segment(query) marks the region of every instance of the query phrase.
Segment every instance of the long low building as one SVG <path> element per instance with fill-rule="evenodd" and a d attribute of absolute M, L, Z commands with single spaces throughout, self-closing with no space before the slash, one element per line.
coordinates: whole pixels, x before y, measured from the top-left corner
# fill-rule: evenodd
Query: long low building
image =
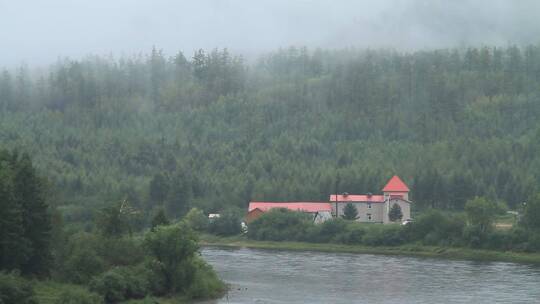
<path fill-rule="evenodd" d="M 409 187 L 395 174 L 382 189 L 383 194 L 359 194 L 361 195 L 343 193 L 330 195 L 329 202 L 250 202 L 245 222 L 249 223 L 256 219 L 262 214 L 274 208 L 283 208 L 294 211 L 299 211 L 312 214 L 315 222 L 322 222 L 332 217 L 339 217 L 343 216 L 345 206 L 349 204 L 355 207 L 357 214 L 356 221 L 362 222 L 379 223 L 388 223 L 392 222 L 390 215 L 392 209 L 399 209 L 400 216 L 395 221 L 407 220 L 411 219 L 410 214 Z"/>
<path fill-rule="evenodd" d="M 258 218 L 263 213 L 275 208 L 282 208 L 294 211 L 299 211 L 307 213 L 313 214 L 315 221 L 325 218 L 332 213 L 332 205 L 327 202 L 249 202 L 248 213 L 246 216 L 246 222 L 249 223 Z"/>

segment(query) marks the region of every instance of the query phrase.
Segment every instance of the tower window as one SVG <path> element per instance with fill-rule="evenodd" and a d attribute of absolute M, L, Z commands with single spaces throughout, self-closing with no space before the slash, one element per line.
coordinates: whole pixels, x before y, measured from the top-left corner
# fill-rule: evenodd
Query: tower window
<path fill-rule="evenodd" d="M 368 213 L 367 216 L 368 221 L 371 221 L 372 219 L 372 215 Z"/>
<path fill-rule="evenodd" d="M 368 203 L 367 206 L 368 209 L 371 209 L 372 207 L 371 203 Z"/>

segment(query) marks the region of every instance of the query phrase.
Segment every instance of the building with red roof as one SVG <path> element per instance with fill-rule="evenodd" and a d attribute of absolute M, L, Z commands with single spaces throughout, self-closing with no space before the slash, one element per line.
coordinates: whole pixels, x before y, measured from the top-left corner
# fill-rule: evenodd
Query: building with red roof
<path fill-rule="evenodd" d="M 331 214 L 332 210 L 331 204 L 327 202 L 249 202 L 248 212 L 246 216 L 246 222 L 249 223 L 256 219 L 265 212 L 275 208 L 283 208 L 294 211 L 298 211 L 313 214 L 315 218 L 319 213 L 326 213 Z"/>
<path fill-rule="evenodd" d="M 403 182 L 399 176 L 394 175 L 382 189 L 383 194 L 375 195 L 369 193 L 360 195 L 344 193 L 330 195 L 329 200 L 331 203 L 334 216 L 342 216 L 345 205 L 350 203 L 357 209 L 358 213 L 357 221 L 363 222 L 384 223 L 390 223 L 389 213 L 392 207 L 396 204 L 401 210 L 402 216 L 402 220 L 410 219 L 410 207 L 409 194 L 410 190 L 407 185 Z"/>
<path fill-rule="evenodd" d="M 246 216 L 246 222 L 249 223 L 261 216 L 264 213 L 275 208 L 283 208 L 294 211 L 304 212 L 314 215 L 314 222 L 322 222 L 332 216 L 340 218 L 343 214 L 343 209 L 347 204 L 351 204 L 357 209 L 358 215 L 357 221 L 361 222 L 382 223 L 390 223 L 389 211 L 396 205 L 401 209 L 402 216 L 401 220 L 405 220 L 410 219 L 410 207 L 409 194 L 410 190 L 406 184 L 395 174 L 382 189 L 383 194 L 349 194 L 347 193 L 330 195 L 329 202 L 268 202 L 270 201 L 260 202 L 255 201 L 249 203 L 248 212 Z"/>

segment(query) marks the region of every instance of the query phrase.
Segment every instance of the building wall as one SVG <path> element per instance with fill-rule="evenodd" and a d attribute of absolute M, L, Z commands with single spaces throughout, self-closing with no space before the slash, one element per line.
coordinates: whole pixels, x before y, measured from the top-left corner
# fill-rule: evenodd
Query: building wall
<path fill-rule="evenodd" d="M 366 222 L 381 223 L 383 222 L 384 208 L 384 203 L 378 203 L 356 202 L 351 202 L 357 209 L 358 213 L 358 217 L 357 221 L 362 222 Z M 338 202 L 338 214 L 340 218 L 344 213 L 343 209 L 348 204 L 344 202 Z M 332 204 L 333 211 L 335 214 L 335 203 Z M 368 217 L 368 214 L 371 214 L 371 221 Z"/>
<path fill-rule="evenodd" d="M 406 201 L 399 199 L 393 199 L 388 202 L 380 203 L 354 202 L 350 202 L 357 208 L 358 214 L 358 222 L 385 223 L 389 223 L 388 212 L 391 207 L 394 203 L 398 204 L 401 208 L 403 215 L 403 220 L 410 219 L 410 203 Z M 344 209 L 347 204 L 346 202 L 338 202 L 338 216 L 341 217 L 344 213 Z M 335 201 L 332 205 L 333 212 L 335 215 Z M 371 214 L 371 221 L 368 217 L 368 214 Z M 369 204 L 371 204 L 371 208 L 369 208 Z"/>
<path fill-rule="evenodd" d="M 410 212 L 410 203 L 406 201 L 399 199 L 393 199 L 389 201 L 388 206 L 388 212 L 394 204 L 398 204 L 401 208 L 402 212 L 403 215 L 402 220 L 411 219 Z"/>

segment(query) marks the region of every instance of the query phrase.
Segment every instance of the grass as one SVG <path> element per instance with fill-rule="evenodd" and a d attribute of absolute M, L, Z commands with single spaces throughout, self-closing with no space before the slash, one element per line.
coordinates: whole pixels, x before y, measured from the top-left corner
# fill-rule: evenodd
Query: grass
<path fill-rule="evenodd" d="M 389 247 L 379 246 L 349 245 L 329 243 L 282 242 L 262 241 L 254 241 L 238 236 L 225 238 L 208 235 L 202 235 L 200 245 L 205 246 L 232 247 L 241 247 L 262 249 L 310 251 L 333 252 L 338 252 L 366 254 L 400 255 L 422 257 L 452 259 L 482 261 L 500 261 L 533 264 L 540 264 L 540 253 L 532 253 L 510 252 L 464 248 L 449 247 L 429 246 L 411 244 Z"/>

